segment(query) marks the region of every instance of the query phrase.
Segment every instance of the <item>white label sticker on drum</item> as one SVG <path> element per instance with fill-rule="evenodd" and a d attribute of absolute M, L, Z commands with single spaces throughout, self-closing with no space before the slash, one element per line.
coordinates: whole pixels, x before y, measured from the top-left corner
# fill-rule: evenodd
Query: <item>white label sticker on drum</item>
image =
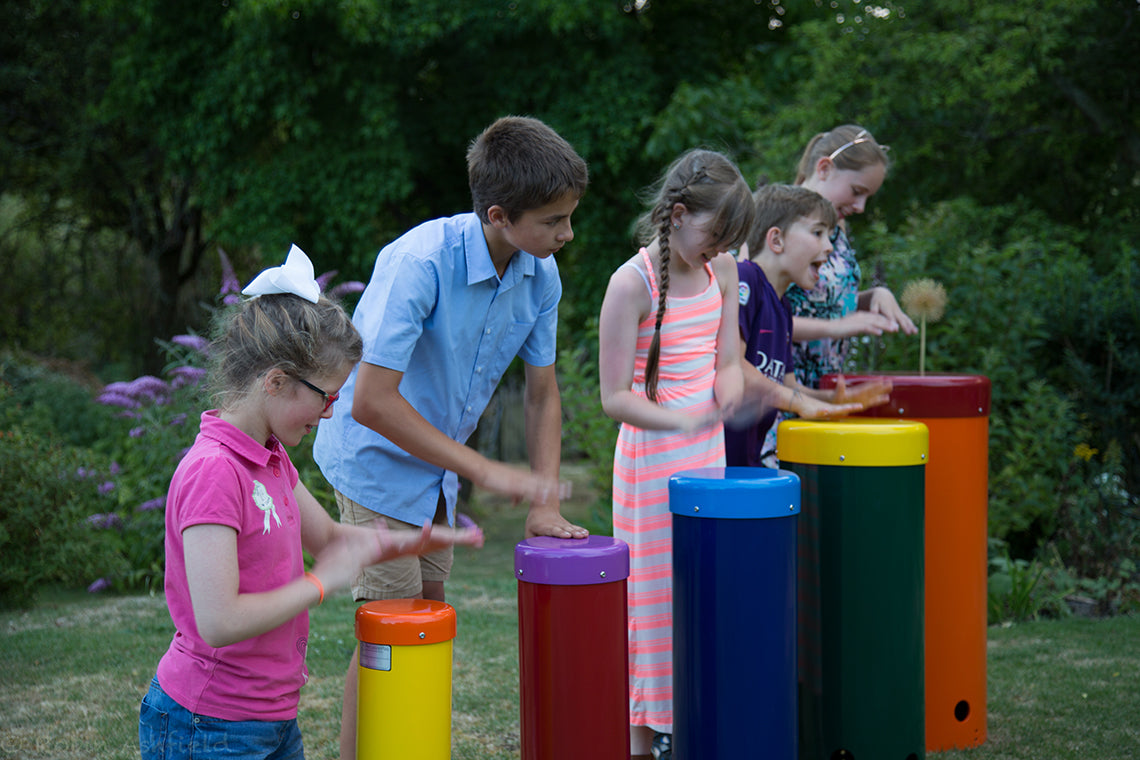
<path fill-rule="evenodd" d="M 359 665 L 363 667 L 374 670 L 391 671 L 391 646 L 361 642 L 360 646 Z"/>

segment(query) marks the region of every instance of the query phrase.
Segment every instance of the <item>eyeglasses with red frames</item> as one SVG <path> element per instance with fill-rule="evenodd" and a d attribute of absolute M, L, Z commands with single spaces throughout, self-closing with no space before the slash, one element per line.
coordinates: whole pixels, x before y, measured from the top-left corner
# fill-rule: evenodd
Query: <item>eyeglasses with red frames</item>
<path fill-rule="evenodd" d="M 326 411 L 339 399 L 340 393 L 330 394 L 302 378 L 297 377 L 296 379 L 308 388 L 322 396 L 325 403 L 322 414 Z"/>

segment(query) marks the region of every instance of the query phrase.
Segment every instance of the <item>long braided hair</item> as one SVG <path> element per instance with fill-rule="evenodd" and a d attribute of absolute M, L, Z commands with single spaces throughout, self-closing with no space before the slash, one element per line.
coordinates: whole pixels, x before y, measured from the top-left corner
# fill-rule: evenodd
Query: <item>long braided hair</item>
<path fill-rule="evenodd" d="M 650 210 L 638 220 L 638 231 L 641 244 L 646 246 L 656 238 L 660 253 L 660 268 L 658 273 L 659 295 L 654 334 L 649 350 L 646 371 L 646 396 L 656 403 L 660 356 L 660 336 L 666 310 L 669 285 L 671 217 L 674 206 L 680 202 L 692 214 L 713 213 L 708 228 L 717 237 L 719 250 L 728 250 L 741 246 L 752 227 L 755 208 L 749 188 L 735 164 L 722 153 L 704 149 L 693 149 L 680 156 L 670 166 L 654 188 Z"/>

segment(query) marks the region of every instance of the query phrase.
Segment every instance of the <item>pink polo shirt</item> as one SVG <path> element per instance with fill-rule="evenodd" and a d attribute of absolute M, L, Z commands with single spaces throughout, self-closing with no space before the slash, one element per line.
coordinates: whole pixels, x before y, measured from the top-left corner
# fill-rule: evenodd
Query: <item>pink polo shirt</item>
<path fill-rule="evenodd" d="M 220 648 L 209 647 L 198 635 L 186 577 L 182 532 L 189 527 L 202 524 L 224 525 L 236 529 L 240 593 L 264 592 L 284 585 L 304 574 L 299 513 L 293 491 L 299 477 L 283 446 L 274 438 L 263 445 L 220 418 L 213 409 L 202 414 L 200 433 L 172 477 L 166 508 L 166 549 L 165 593 L 176 631 L 170 647 L 158 664 L 157 675 L 162 690 L 190 712 L 228 720 L 286 720 L 296 718 L 300 687 L 308 678 L 305 662 L 309 622 L 307 611 L 265 634 Z"/>

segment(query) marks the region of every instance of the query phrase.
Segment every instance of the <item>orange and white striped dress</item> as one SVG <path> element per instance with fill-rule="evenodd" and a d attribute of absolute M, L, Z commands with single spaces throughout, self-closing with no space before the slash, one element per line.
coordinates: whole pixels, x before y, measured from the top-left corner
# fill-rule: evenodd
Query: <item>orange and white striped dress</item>
<path fill-rule="evenodd" d="M 631 725 L 646 725 L 659 732 L 672 733 L 672 522 L 668 501 L 668 480 L 673 473 L 694 468 L 724 465 L 723 429 L 720 424 L 689 434 L 672 431 L 645 430 L 622 423 L 616 447 L 613 484 L 613 510 L 614 536 L 629 544 L 631 565 L 628 581 Z M 717 337 L 723 300 L 710 264 L 705 265 L 710 282 L 701 294 L 689 297 L 669 296 L 661 333 L 657 401 L 660 405 L 700 414 L 715 410 L 714 387 Z M 639 325 L 632 391 L 645 397 L 645 373 L 649 347 L 653 337 L 659 290 L 647 250 L 640 250 L 654 307 L 647 319 Z"/>

